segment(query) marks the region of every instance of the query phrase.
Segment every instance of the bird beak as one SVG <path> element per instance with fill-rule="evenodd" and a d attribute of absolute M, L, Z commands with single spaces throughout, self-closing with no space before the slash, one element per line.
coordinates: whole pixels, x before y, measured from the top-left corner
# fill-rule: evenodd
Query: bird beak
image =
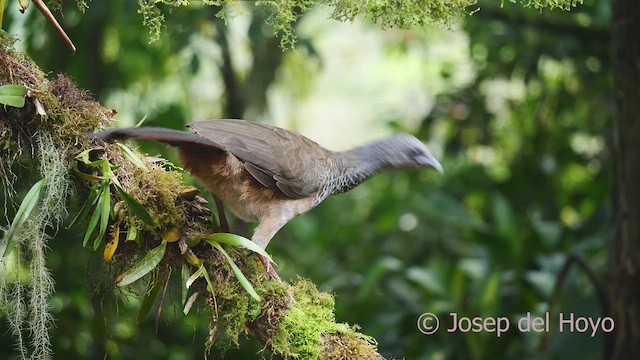
<path fill-rule="evenodd" d="M 441 174 L 443 174 L 444 171 L 442 166 L 432 155 L 429 155 L 425 156 L 421 159 L 420 164 L 425 166 L 429 166 L 433 168 Z"/>

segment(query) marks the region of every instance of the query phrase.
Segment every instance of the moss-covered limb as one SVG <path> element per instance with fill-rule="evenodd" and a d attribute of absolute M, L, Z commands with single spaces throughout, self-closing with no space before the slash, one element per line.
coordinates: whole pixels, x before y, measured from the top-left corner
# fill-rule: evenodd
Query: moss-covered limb
<path fill-rule="evenodd" d="M 264 0 L 255 2 L 258 11 L 264 12 L 266 21 L 273 29 L 273 33 L 280 38 L 280 46 L 284 49 L 293 48 L 296 42 L 295 25 L 304 13 L 315 7 L 326 6 L 332 10 L 331 18 L 340 21 L 352 22 L 358 17 L 369 21 L 382 28 L 394 28 L 407 29 L 428 24 L 441 24 L 445 26 L 450 26 L 473 10 L 472 6 L 476 4 L 477 0 L 407 0 L 403 1 L 391 0 L 364 1 L 359 0 Z M 161 30 L 165 23 L 165 12 L 172 7 L 181 7 L 190 5 L 195 2 L 187 0 L 166 0 L 162 1 L 146 0 L 139 0 L 140 8 L 138 12 L 143 15 L 143 24 L 149 28 L 153 42 L 161 36 Z M 206 5 L 215 6 L 216 16 L 221 17 L 231 17 L 239 13 L 243 13 L 243 6 L 239 0 L 210 0 L 202 2 Z M 533 3 L 537 6 L 542 3 L 554 4 L 558 1 L 546 0 L 538 0 Z M 562 0 L 563 3 L 572 0 Z"/>
<path fill-rule="evenodd" d="M 127 234 L 135 227 L 138 241 L 121 241 L 111 259 L 109 273 L 116 275 L 129 268 L 159 243 L 168 230 L 178 230 L 180 241 L 168 240 L 164 257 L 156 269 L 172 269 L 171 273 L 180 274 L 185 263 L 192 275 L 203 265 L 212 287 L 210 292 L 204 277 L 197 279 L 189 290 L 192 295 L 196 290 L 203 301 L 194 304 L 210 309 L 211 336 L 206 345 L 214 342 L 219 346 L 237 346 L 237 340 L 241 333 L 251 334 L 265 345 L 265 349 L 282 358 L 319 359 L 380 359 L 374 340 L 359 333 L 349 325 L 336 323 L 333 315 L 334 300 L 331 294 L 318 291 L 310 281 L 296 280 L 286 288 L 268 277 L 253 252 L 229 246 L 224 247 L 260 296 L 260 302 L 253 299 L 240 284 L 225 257 L 204 241 L 195 244 L 188 240 L 212 233 L 215 227 L 201 199 L 189 191 L 183 191 L 180 174 L 165 163 L 147 159 L 144 169 L 133 164 L 118 146 L 98 142 L 85 136 L 89 130 L 110 124 L 110 112 L 91 99 L 87 93 L 79 90 L 65 77 L 50 80 L 26 57 L 11 50 L 6 35 L 0 31 L 0 84 L 15 83 L 22 84 L 36 92 L 47 113 L 45 117 L 38 115 L 31 99 L 24 108 L 0 107 L 0 169 L 9 185 L 13 177 L 11 163 L 17 161 L 34 170 L 29 173 L 38 178 L 46 176 L 52 190 L 57 181 L 72 182 L 77 194 L 86 194 L 94 183 L 105 181 L 98 169 L 74 159 L 75 155 L 87 149 L 97 149 L 90 152 L 87 161 L 105 159 L 112 164 L 108 204 L 112 209 L 106 239 L 116 229 Z M 0 306 L 7 297 L 6 289 L 14 289 L 16 325 L 14 331 L 22 351 L 27 340 L 22 338 L 37 326 L 38 334 L 32 339 L 42 343 L 48 320 L 47 299 L 51 284 L 42 257 L 45 253 L 46 239 L 42 229 L 56 222 L 49 217 L 30 227 L 40 233 L 40 241 L 32 244 L 30 254 L 41 254 L 32 267 L 41 279 L 33 290 L 15 287 L 16 279 L 5 278 L 0 284 Z M 157 225 L 151 226 L 140 220 L 115 191 L 116 183 L 150 213 Z M 47 214 L 63 214 L 68 206 L 65 195 L 51 193 L 42 202 Z M 24 324 L 25 312 L 39 315 L 39 323 Z M 32 349 L 41 353 L 45 359 L 50 349 L 44 347 Z M 291 304 L 287 290 L 296 298 L 297 303 Z M 23 230 L 24 237 L 33 237 L 34 233 Z M 92 175 L 78 176 L 75 169 Z M 17 253 L 26 246 L 22 243 L 17 246 Z M 22 357 L 29 357 L 29 351 L 25 350 Z M 17 261 L 31 261 L 22 256 Z M 56 165 L 52 169 L 41 164 Z M 30 306 L 44 311 L 34 311 Z M 221 335 L 216 339 L 219 328 Z"/>
<path fill-rule="evenodd" d="M 284 49 L 293 48 L 296 42 L 295 25 L 304 13 L 315 7 L 327 6 L 332 12 L 331 19 L 344 22 L 352 22 L 357 18 L 370 22 L 383 29 L 390 28 L 408 29 L 433 24 L 450 27 L 464 17 L 477 11 L 482 11 L 477 0 L 380 0 L 373 1 L 353 0 L 263 0 L 255 2 L 258 11 L 264 11 L 266 20 L 280 40 L 280 46 Z M 168 8 L 188 6 L 196 2 L 188 0 L 140 0 L 139 12 L 143 17 L 143 24 L 149 28 L 152 41 L 158 40 L 165 22 L 165 13 L 169 13 Z M 582 3 L 582 0 L 507 0 L 513 3 L 517 2 L 526 7 L 568 10 Z M 203 4 L 216 7 L 216 17 L 230 17 L 243 12 L 240 0 L 204 0 Z"/>

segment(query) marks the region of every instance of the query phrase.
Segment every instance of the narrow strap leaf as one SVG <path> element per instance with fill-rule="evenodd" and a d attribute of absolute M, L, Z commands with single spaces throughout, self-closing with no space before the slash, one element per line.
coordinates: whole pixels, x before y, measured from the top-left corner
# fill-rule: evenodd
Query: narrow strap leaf
<path fill-rule="evenodd" d="M 99 191 L 98 185 L 94 184 L 89 191 L 89 194 L 87 199 L 78 213 L 70 223 L 68 229 L 73 227 L 76 223 L 84 218 L 88 213 L 93 205 L 97 202 Z"/>
<path fill-rule="evenodd" d="M 6 256 L 11 253 L 16 244 L 15 232 L 21 227 L 31 214 L 36 205 L 40 195 L 40 193 L 44 183 L 44 179 L 42 179 L 35 183 L 28 192 L 22 202 L 10 227 L 5 236 L 7 240 L 7 244 L 3 256 Z"/>
<path fill-rule="evenodd" d="M 101 206 L 97 207 L 95 211 L 100 211 L 100 231 L 98 235 L 94 240 L 93 245 L 93 249 L 96 250 L 99 246 L 107 230 L 110 215 L 111 207 L 111 201 L 110 186 L 106 180 L 101 195 L 101 201 L 100 199 Z"/>
<path fill-rule="evenodd" d="M 241 236 L 235 234 L 225 233 L 217 233 L 205 237 L 205 241 L 212 245 L 215 243 L 222 243 L 227 244 L 233 246 L 240 246 L 246 248 L 263 256 L 267 258 L 272 262 L 270 255 L 262 248 L 254 242 L 248 239 Z"/>
<path fill-rule="evenodd" d="M 116 183 L 115 187 L 119 195 L 127 205 L 132 212 L 146 224 L 154 228 L 155 223 L 153 219 L 150 215 L 141 204 L 130 195 L 126 192 Z"/>
<path fill-rule="evenodd" d="M 222 253 L 225 257 L 229 263 L 236 277 L 243 288 L 257 301 L 261 301 L 261 299 L 251 284 L 238 267 L 233 260 L 219 243 L 213 242 L 212 245 Z"/>

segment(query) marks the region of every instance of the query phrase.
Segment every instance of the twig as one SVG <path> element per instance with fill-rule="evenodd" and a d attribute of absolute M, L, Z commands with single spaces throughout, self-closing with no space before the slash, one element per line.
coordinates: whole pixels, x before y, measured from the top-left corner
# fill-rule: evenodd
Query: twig
<path fill-rule="evenodd" d="M 55 29 L 65 42 L 72 50 L 75 54 L 76 48 L 72 41 L 61 26 L 55 17 L 44 3 L 42 0 L 33 0 L 33 2 L 43 15 Z"/>
<path fill-rule="evenodd" d="M 568 277 L 569 271 L 575 263 L 587 276 L 596 290 L 596 294 L 600 304 L 601 310 L 604 316 L 609 316 L 611 311 L 609 302 L 604 285 L 594 269 L 590 265 L 585 257 L 578 253 L 571 253 L 566 259 L 561 269 L 556 282 L 550 302 L 549 309 L 549 313 L 553 315 L 562 289 Z M 610 333 L 605 333 L 604 349 L 605 359 L 611 358 L 611 353 L 613 346 L 613 335 Z M 547 350 L 551 331 L 543 335 L 540 344 L 540 349 Z"/>

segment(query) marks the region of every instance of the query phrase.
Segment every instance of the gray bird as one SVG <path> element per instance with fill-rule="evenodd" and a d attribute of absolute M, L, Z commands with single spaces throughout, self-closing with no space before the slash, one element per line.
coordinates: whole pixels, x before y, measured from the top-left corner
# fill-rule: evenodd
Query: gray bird
<path fill-rule="evenodd" d="M 239 120 L 212 120 L 196 122 L 188 126 L 194 133 L 163 128 L 147 127 L 114 129 L 92 133 L 97 137 L 109 142 L 129 138 L 159 141 L 177 147 L 184 167 L 212 192 L 221 218 L 221 225 L 226 226 L 222 205 L 226 204 L 236 216 L 244 220 L 259 223 L 251 239 L 264 249 L 277 232 L 291 219 L 312 209 L 330 195 L 346 192 L 384 169 L 431 167 L 442 173 L 442 166 L 432 155 L 426 145 L 411 135 L 401 134 L 346 151 L 336 152 L 327 149 L 306 137 L 292 131 L 276 127 Z M 271 277 L 280 279 L 268 260 L 260 257 Z"/>

